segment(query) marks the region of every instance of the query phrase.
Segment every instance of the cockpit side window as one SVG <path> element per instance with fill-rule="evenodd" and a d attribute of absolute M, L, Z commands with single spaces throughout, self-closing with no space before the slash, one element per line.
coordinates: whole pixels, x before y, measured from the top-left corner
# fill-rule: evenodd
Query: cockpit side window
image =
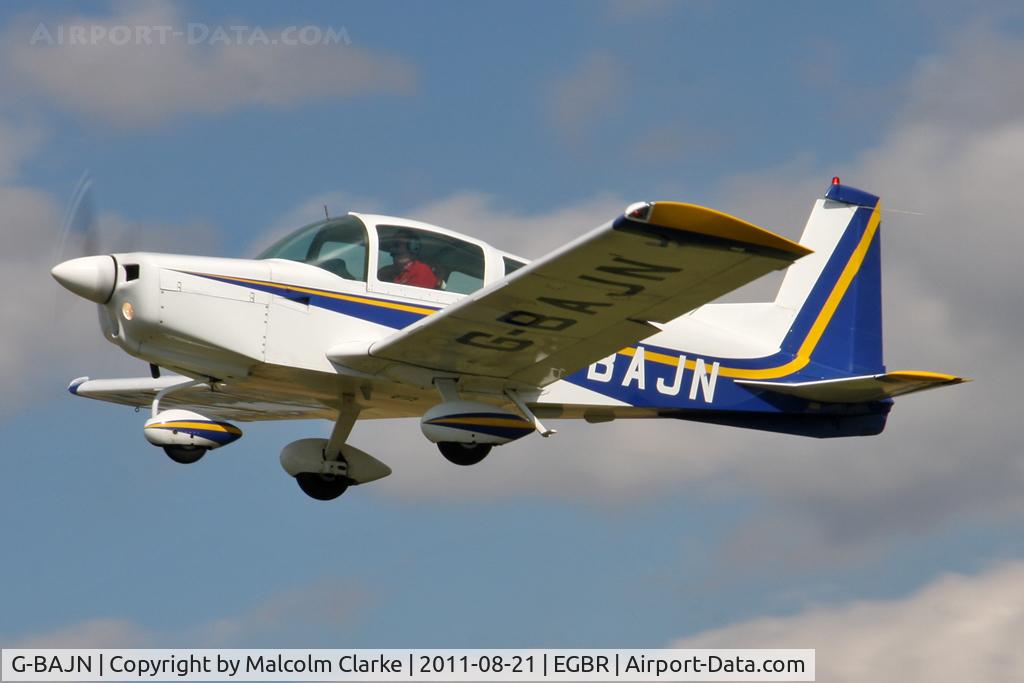
<path fill-rule="evenodd" d="M 526 265 L 526 262 L 525 262 L 505 256 L 503 257 L 504 273 L 507 276 Z"/>
<path fill-rule="evenodd" d="M 360 220 L 352 215 L 321 222 L 303 228 L 291 234 L 262 253 L 258 259 L 281 258 L 315 265 L 346 279 L 365 282 L 367 278 L 367 240 L 365 228 Z"/>
<path fill-rule="evenodd" d="M 484 280 L 484 252 L 480 247 L 462 240 L 429 231 L 399 226 L 380 225 L 377 229 L 380 247 L 378 257 L 378 277 L 380 281 L 464 294 L 468 294 L 482 287 Z"/>

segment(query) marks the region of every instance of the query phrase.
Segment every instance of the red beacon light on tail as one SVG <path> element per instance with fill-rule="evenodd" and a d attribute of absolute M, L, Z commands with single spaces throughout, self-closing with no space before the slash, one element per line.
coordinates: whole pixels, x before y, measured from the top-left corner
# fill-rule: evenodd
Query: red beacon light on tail
<path fill-rule="evenodd" d="M 832 181 L 832 185 L 840 185 L 840 178 L 837 176 L 833 176 Z"/>

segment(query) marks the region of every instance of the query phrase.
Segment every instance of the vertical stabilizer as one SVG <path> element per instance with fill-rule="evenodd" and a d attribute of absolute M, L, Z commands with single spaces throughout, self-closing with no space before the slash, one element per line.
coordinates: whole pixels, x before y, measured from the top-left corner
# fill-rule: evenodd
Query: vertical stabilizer
<path fill-rule="evenodd" d="M 789 267 L 774 305 L 791 315 L 792 324 L 781 343 L 781 349 L 798 357 L 810 359 L 809 373 L 825 376 L 884 372 L 882 349 L 880 236 L 879 197 L 836 183 L 829 188 L 824 198 L 816 201 L 800 242 L 816 252 Z"/>

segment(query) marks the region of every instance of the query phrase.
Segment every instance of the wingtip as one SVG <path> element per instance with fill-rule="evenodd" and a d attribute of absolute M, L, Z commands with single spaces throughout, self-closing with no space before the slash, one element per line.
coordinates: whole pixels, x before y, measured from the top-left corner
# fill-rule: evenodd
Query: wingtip
<path fill-rule="evenodd" d="M 78 395 L 78 390 L 80 386 L 90 379 L 88 376 L 83 376 L 75 379 L 70 382 L 67 388 L 69 392 L 73 395 Z"/>
<path fill-rule="evenodd" d="M 806 246 L 736 217 L 707 207 L 670 201 L 649 202 L 649 211 L 645 222 L 667 228 L 692 232 L 753 246 L 766 248 L 791 256 L 794 261 L 814 252 Z M 627 210 L 633 209 L 639 205 L 631 205 Z"/>
<path fill-rule="evenodd" d="M 886 377 L 897 379 L 910 379 L 918 381 L 931 382 L 937 384 L 953 385 L 975 381 L 972 378 L 959 376 L 946 373 L 940 373 L 928 371 L 908 370 L 886 372 Z"/>

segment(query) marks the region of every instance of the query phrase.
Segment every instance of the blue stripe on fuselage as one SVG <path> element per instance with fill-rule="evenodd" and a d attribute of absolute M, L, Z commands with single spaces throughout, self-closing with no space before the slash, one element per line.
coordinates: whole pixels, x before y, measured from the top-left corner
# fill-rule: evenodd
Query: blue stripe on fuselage
<path fill-rule="evenodd" d="M 189 272 L 196 276 L 245 287 L 283 297 L 293 301 L 306 302 L 310 305 L 389 327 L 395 329 L 403 329 L 429 314 L 399 309 L 394 306 L 424 309 L 434 312 L 438 307 L 418 303 L 412 304 L 358 294 L 350 294 L 304 287 L 298 292 L 296 286 L 203 273 Z"/>

